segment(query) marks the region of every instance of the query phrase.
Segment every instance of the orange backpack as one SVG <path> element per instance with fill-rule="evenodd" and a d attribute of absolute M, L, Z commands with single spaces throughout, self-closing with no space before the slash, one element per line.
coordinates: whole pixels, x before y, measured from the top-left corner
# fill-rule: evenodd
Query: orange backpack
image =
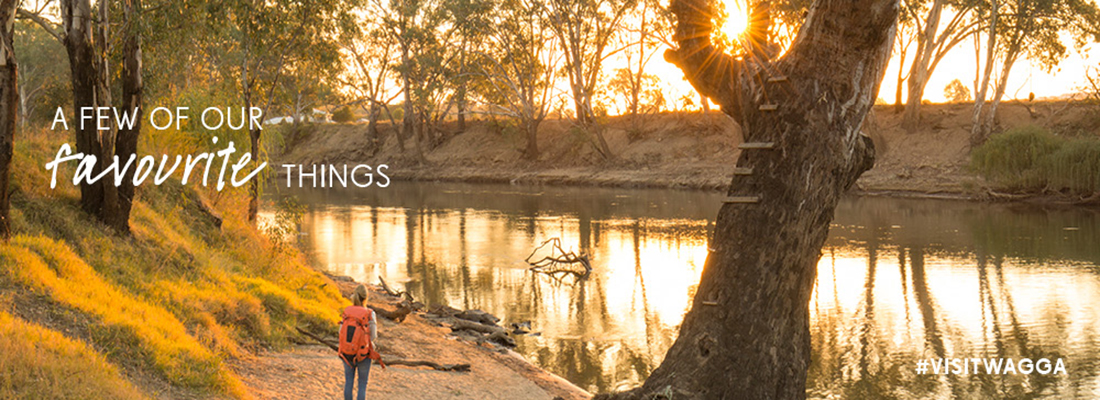
<path fill-rule="evenodd" d="M 349 306 L 343 310 L 343 320 L 340 330 L 338 351 L 345 362 L 353 366 L 366 359 L 377 360 L 381 363 L 381 355 L 374 350 L 370 335 L 369 324 L 373 314 L 370 309 L 359 306 Z"/>

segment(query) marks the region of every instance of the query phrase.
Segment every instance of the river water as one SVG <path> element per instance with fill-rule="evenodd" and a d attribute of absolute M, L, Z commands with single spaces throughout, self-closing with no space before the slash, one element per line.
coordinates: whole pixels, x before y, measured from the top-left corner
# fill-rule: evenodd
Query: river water
<path fill-rule="evenodd" d="M 688 191 L 394 182 L 389 188 L 365 190 L 316 189 L 287 192 L 309 207 L 301 227 L 300 241 L 329 271 L 376 283 L 379 275 L 425 303 L 484 310 L 502 318 L 504 323 L 530 321 L 537 336 L 517 336 L 517 351 L 534 363 L 592 392 L 630 388 L 644 380 L 663 358 L 691 301 L 707 254 L 707 239 L 722 199 L 718 194 Z M 1100 398 L 1100 216 L 1095 210 L 1069 209 L 1052 210 L 960 202 L 853 197 L 841 202 L 818 268 L 818 279 L 810 306 L 813 352 L 806 393 L 812 398 Z M 916 374 L 917 360 L 945 358 L 1030 358 L 1064 362 L 1065 374 L 1006 374 Z M 590 254 L 594 270 L 587 280 L 557 279 L 528 271 L 524 260 L 533 249 L 549 238 L 560 238 L 565 249 Z"/>

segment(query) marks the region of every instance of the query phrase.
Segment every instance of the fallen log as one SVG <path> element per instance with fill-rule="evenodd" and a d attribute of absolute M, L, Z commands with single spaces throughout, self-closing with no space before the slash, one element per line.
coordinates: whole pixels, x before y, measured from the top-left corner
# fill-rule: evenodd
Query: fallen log
<path fill-rule="evenodd" d="M 379 316 L 399 323 L 404 321 L 404 320 L 413 310 L 403 304 L 398 306 L 398 309 L 393 312 L 377 306 L 367 306 Z"/>
<path fill-rule="evenodd" d="M 500 320 L 496 316 L 480 310 L 466 310 L 454 315 L 456 318 L 476 322 L 487 325 L 496 325 Z"/>
<path fill-rule="evenodd" d="M 399 297 L 404 296 L 405 292 L 395 290 L 390 287 L 381 275 L 379 275 L 378 279 L 383 290 L 389 295 L 395 297 Z"/>
<path fill-rule="evenodd" d="M 420 360 L 411 360 L 401 359 L 383 356 L 381 362 L 387 366 L 400 365 L 414 367 L 426 366 L 439 371 L 467 372 L 471 370 L 471 365 L 466 363 L 460 364 L 441 364 L 430 361 Z M 325 345 L 334 351 L 338 351 L 338 346 L 312 333 L 296 327 L 298 332 L 320 343 Z"/>
<path fill-rule="evenodd" d="M 456 332 L 466 330 L 475 332 L 487 335 L 478 338 L 478 341 L 492 341 L 508 347 L 515 347 L 516 343 L 514 339 L 508 336 L 502 327 L 483 324 L 476 322 L 460 319 L 455 319 L 451 328 L 452 332 Z"/>
<path fill-rule="evenodd" d="M 477 322 L 461 319 L 455 319 L 455 320 L 451 328 L 452 332 L 462 330 L 470 330 L 490 335 L 504 332 L 503 328 L 493 325 L 488 325 Z"/>
<path fill-rule="evenodd" d="M 440 364 L 429 361 L 396 359 L 383 357 L 383 361 L 387 366 L 398 365 L 416 367 L 423 366 L 430 367 L 436 370 L 443 371 L 468 372 L 471 368 L 471 364 Z"/>
<path fill-rule="evenodd" d="M 381 275 L 377 278 L 379 278 L 380 284 L 383 290 L 389 295 L 394 297 L 398 297 L 402 298 L 411 305 L 416 302 L 412 295 L 406 291 L 399 291 L 391 288 Z"/>

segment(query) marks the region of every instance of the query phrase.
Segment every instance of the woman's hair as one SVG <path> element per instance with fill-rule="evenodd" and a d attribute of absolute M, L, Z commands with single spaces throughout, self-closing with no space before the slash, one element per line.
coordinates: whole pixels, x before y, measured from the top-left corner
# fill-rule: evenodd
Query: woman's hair
<path fill-rule="evenodd" d="M 351 300 L 354 305 L 362 306 L 364 303 L 368 296 L 366 287 L 360 283 L 356 288 L 351 296 Z"/>

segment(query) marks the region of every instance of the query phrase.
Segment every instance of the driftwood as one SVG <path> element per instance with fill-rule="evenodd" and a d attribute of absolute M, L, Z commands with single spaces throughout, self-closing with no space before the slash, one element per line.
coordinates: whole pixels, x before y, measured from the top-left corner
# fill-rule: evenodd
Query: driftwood
<path fill-rule="evenodd" d="M 425 366 L 430 367 L 436 370 L 443 371 L 468 372 L 471 368 L 471 365 L 466 363 L 460 364 L 439 364 L 434 362 L 421 360 L 413 360 L 395 359 L 383 357 L 383 362 L 387 365 L 398 365 L 414 367 Z"/>
<path fill-rule="evenodd" d="M 478 341 L 491 341 L 505 346 L 512 347 L 516 346 L 515 340 L 507 335 L 505 331 L 502 327 L 494 325 L 489 325 L 456 318 L 451 328 L 452 332 L 465 331 L 472 331 L 481 334 L 485 334 L 485 336 L 479 336 Z"/>
<path fill-rule="evenodd" d="M 463 311 L 446 305 L 433 304 L 429 312 L 440 317 L 453 317 L 462 312 Z"/>
<path fill-rule="evenodd" d="M 399 323 L 404 321 L 404 319 L 414 310 L 404 304 L 399 304 L 396 311 L 390 311 L 377 306 L 367 306 L 379 316 Z"/>
<path fill-rule="evenodd" d="M 467 330 L 471 330 L 482 333 L 489 334 L 493 334 L 499 332 L 504 332 L 503 328 L 495 325 L 489 325 L 471 321 L 460 319 L 456 319 L 451 327 L 452 331 Z"/>
<path fill-rule="evenodd" d="M 489 325 L 496 325 L 500 320 L 496 316 L 480 310 L 465 310 L 453 315 L 457 318 Z"/>
<path fill-rule="evenodd" d="M 559 238 L 553 238 L 544 242 L 539 246 L 535 248 L 529 256 L 524 260 L 532 266 L 528 270 L 545 274 L 559 278 L 563 275 L 571 274 L 580 279 L 587 278 L 591 272 L 592 268 L 587 255 L 583 254 L 579 255 L 571 251 L 563 251 Z M 536 260 L 533 260 L 539 252 L 549 246 L 549 254 Z"/>
<path fill-rule="evenodd" d="M 396 365 L 415 367 L 425 366 L 440 371 L 469 372 L 471 368 L 471 364 L 439 364 L 431 361 L 419 360 L 411 360 L 392 358 L 383 356 L 381 361 L 385 366 Z M 296 327 L 298 332 L 320 343 L 325 345 L 334 351 L 338 351 L 338 346 L 312 333 Z"/>
<path fill-rule="evenodd" d="M 394 297 L 398 297 L 402 298 L 404 302 L 406 302 L 413 308 L 420 308 L 415 306 L 416 302 L 412 295 L 406 291 L 399 291 L 392 288 L 388 284 L 380 274 L 379 277 L 380 285 L 385 292 L 389 295 Z"/>
<path fill-rule="evenodd" d="M 378 278 L 381 286 L 385 292 L 391 296 L 398 297 L 404 296 L 405 292 L 396 290 L 390 287 L 380 274 Z"/>

